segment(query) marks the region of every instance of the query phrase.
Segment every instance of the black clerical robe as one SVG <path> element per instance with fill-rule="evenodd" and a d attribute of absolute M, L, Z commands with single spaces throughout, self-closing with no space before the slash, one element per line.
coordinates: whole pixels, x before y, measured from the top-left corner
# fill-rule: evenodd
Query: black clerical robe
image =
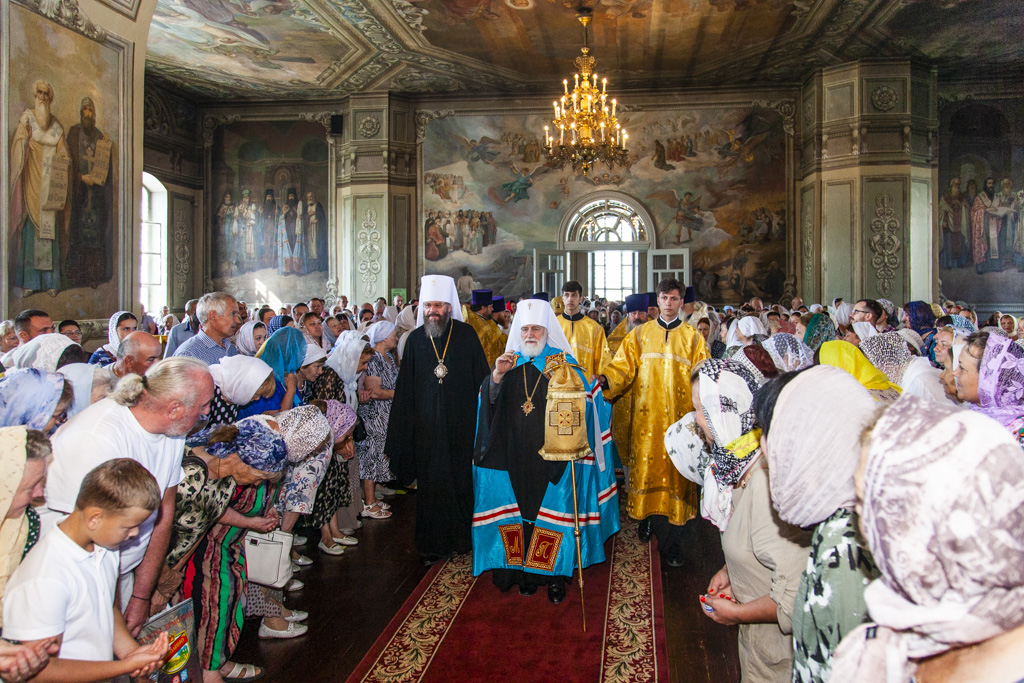
<path fill-rule="evenodd" d="M 415 539 L 417 551 L 424 556 L 470 551 L 472 546 L 471 527 L 473 511 L 472 464 L 479 387 L 490 371 L 477 333 L 468 325 L 453 319 L 433 345 L 423 325 L 408 336 L 395 390 L 385 451 L 390 458 L 392 469 L 399 481 L 405 484 L 417 481 L 417 517 Z M 439 382 L 435 372 L 441 353 L 449 373 Z"/>

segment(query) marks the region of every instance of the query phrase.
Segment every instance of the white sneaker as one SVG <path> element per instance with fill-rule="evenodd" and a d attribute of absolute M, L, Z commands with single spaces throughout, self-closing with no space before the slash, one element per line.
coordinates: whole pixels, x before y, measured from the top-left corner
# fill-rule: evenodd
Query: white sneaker
<path fill-rule="evenodd" d="M 261 622 L 258 632 L 258 638 L 270 638 L 287 639 L 297 637 L 305 634 L 308 630 L 308 625 L 294 622 L 289 622 L 287 629 L 282 630 L 272 629 L 265 625 L 265 622 Z"/>

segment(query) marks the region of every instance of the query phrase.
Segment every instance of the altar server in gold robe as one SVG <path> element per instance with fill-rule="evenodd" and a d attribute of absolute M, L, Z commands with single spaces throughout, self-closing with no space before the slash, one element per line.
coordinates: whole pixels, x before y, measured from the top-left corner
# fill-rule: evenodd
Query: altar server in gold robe
<path fill-rule="evenodd" d="M 476 332 L 479 338 L 487 359 L 488 365 L 492 367 L 497 358 L 504 353 L 507 338 L 492 319 L 492 291 L 485 289 L 472 290 L 472 296 L 466 321 Z"/>
<path fill-rule="evenodd" d="M 583 312 L 580 308 L 583 296 L 582 286 L 576 281 L 568 281 L 563 285 L 562 299 L 564 303 L 564 311 L 556 318 L 572 348 L 572 354 L 582 368 L 587 379 L 591 380 L 601 373 L 605 365 L 611 360 L 611 356 L 603 327 Z"/>
<path fill-rule="evenodd" d="M 649 540 L 652 534 L 657 535 L 662 556 L 669 566 L 682 566 L 681 527 L 699 511 L 699 492 L 696 485 L 682 477 L 670 461 L 664 446 L 664 436 L 668 427 L 692 410 L 690 375 L 696 365 L 710 357 L 706 345 L 696 329 L 682 322 L 679 315 L 685 288 L 677 279 L 661 280 L 657 288 L 659 316 L 628 333 L 613 360 L 605 368 L 601 381 L 607 396 L 614 398 L 632 389 L 632 424 L 627 513 L 633 518 L 641 521 L 638 531 L 641 540 Z"/>
<path fill-rule="evenodd" d="M 624 468 L 626 476 L 626 489 L 628 492 L 628 474 L 631 463 L 631 456 L 630 452 L 632 428 L 631 422 L 632 412 L 632 388 L 628 388 L 613 401 L 612 426 L 612 433 L 620 460 Z M 621 335 L 615 345 L 616 352 L 626 335 L 634 329 L 647 321 L 647 304 L 648 298 L 646 293 L 628 295 L 625 302 L 626 316 L 620 325 L 622 330 Z M 611 337 L 608 344 L 611 346 Z M 620 328 L 616 328 L 613 334 Z"/>

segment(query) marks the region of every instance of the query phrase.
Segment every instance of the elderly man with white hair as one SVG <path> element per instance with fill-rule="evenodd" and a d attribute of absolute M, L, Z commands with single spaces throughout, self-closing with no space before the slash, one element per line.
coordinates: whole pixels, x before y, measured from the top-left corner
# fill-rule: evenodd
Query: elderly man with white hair
<path fill-rule="evenodd" d="M 158 361 L 144 375 L 130 374 L 121 379 L 113 393 L 82 411 L 60 428 L 52 439 L 53 462 L 49 469 L 45 491 L 46 511 L 40 511 L 44 532 L 73 510 L 82 481 L 93 468 L 113 458 L 130 458 L 139 462 L 155 477 L 163 495 L 161 505 L 139 528 L 137 536 L 127 539 L 120 547 L 121 579 L 119 586 L 121 605 L 129 630 L 136 635 L 148 615 L 150 601 L 170 542 L 177 486 L 183 479 L 182 459 L 186 437 L 197 424 L 204 425 L 214 394 L 214 381 L 207 367 L 202 361 L 185 356 Z"/>
<path fill-rule="evenodd" d="M 518 584 L 520 595 L 533 595 L 539 585 L 547 584 L 549 600 L 556 605 L 564 600 L 567 582 L 574 572 L 605 559 L 603 542 L 620 527 L 609 420 L 611 407 L 572 355 L 571 346 L 551 307 L 542 300 L 526 300 L 518 306 L 505 351 L 482 386 L 473 469 L 475 501 L 473 524 L 474 575 L 492 569 L 492 581 L 503 592 Z M 579 557 L 574 537 L 576 517 L 580 520 Z"/>
<path fill-rule="evenodd" d="M 224 292 L 211 292 L 200 298 L 196 310 L 201 329 L 192 337 L 183 342 L 175 351 L 173 355 L 197 358 L 210 365 L 217 363 L 223 357 L 237 355 L 237 349 L 230 340 L 237 332 L 243 322 L 237 301 L 232 295 Z"/>
<path fill-rule="evenodd" d="M 430 565 L 451 554 L 468 552 L 472 546 L 470 528 L 473 512 L 472 457 L 478 389 L 490 370 L 476 331 L 462 320 L 462 313 L 454 280 L 448 276 L 428 275 L 422 278 L 416 328 L 408 337 L 396 385 L 384 452 L 390 457 L 393 472 L 402 484 L 417 482 L 416 548 L 424 563 Z"/>

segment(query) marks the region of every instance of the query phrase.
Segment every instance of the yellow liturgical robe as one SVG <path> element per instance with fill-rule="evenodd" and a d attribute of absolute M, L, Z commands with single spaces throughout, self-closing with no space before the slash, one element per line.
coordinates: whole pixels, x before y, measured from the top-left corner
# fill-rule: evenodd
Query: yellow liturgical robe
<path fill-rule="evenodd" d="M 571 346 L 573 355 L 583 370 L 588 379 L 601 373 L 604 367 L 611 359 L 611 354 L 608 348 L 604 330 L 600 324 L 583 314 L 579 312 L 573 321 L 567 318 L 567 314 L 563 313 L 556 318 Z"/>
<path fill-rule="evenodd" d="M 611 354 L 615 354 L 627 334 L 626 330 L 628 321 L 628 318 L 624 317 L 621 322 L 617 325 L 607 337 L 607 341 Z"/>
<path fill-rule="evenodd" d="M 476 331 L 484 351 L 489 367 L 493 368 L 496 359 L 504 353 L 508 336 L 502 333 L 496 322 L 485 319 L 476 313 L 469 311 L 465 321 Z"/>
<path fill-rule="evenodd" d="M 689 325 L 680 324 L 668 330 L 656 321 L 650 321 L 634 329 L 626 336 L 614 358 L 603 371 L 609 382 L 608 396 L 614 398 L 631 389 L 632 418 L 630 435 L 628 513 L 632 518 L 641 520 L 652 515 L 666 515 L 672 524 L 681 525 L 695 516 L 699 510 L 699 488 L 680 475 L 669 459 L 664 444 L 664 436 L 668 427 L 692 410 L 690 375 L 693 367 L 710 356 L 699 332 Z"/>

